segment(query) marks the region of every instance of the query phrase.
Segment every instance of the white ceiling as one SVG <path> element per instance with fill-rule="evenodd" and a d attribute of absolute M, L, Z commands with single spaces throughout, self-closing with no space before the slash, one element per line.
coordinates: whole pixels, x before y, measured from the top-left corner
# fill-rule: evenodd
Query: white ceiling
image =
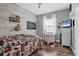
<path fill-rule="evenodd" d="M 16 4 L 23 8 L 31 12 L 36 15 L 39 15 L 47 13 L 56 11 L 64 9 L 67 9 L 68 8 L 70 4 L 68 3 L 42 3 L 40 8 L 38 8 L 38 3 L 18 3 Z"/>

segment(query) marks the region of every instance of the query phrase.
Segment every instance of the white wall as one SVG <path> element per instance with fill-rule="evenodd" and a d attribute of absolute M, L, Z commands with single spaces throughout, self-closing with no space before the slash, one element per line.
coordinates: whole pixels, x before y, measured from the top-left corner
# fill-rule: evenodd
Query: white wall
<path fill-rule="evenodd" d="M 37 29 L 37 34 L 41 37 L 43 37 L 43 16 L 47 16 L 46 17 L 48 16 L 51 17 L 52 14 L 56 14 L 57 22 L 56 20 L 57 23 L 55 24 L 58 25 L 58 23 L 63 21 L 64 19 L 68 19 L 69 17 L 69 8 L 67 9 L 61 10 L 53 12 L 47 13 L 42 15 L 38 15 L 37 18 L 37 23 L 38 21 L 37 26 L 38 24 Z M 56 37 L 56 41 L 58 41 L 59 43 L 60 39 L 60 35 L 62 30 L 60 28 L 59 30 L 57 26 L 55 27 L 57 27 L 56 30 L 57 34 Z M 61 27 L 61 24 L 60 25 Z"/>
<path fill-rule="evenodd" d="M 62 10 L 56 13 L 57 17 L 57 23 L 55 24 L 59 25 L 60 22 L 60 30 L 57 26 L 57 31 L 56 40 L 57 42 L 61 42 L 59 41 L 63 39 L 59 36 L 63 34 L 62 31 L 62 21 L 66 19 L 69 19 L 69 7 L 68 9 Z"/>
<path fill-rule="evenodd" d="M 71 47 L 75 55 L 78 55 L 78 51 L 79 53 L 78 48 L 78 44 L 79 46 L 78 41 L 78 29 L 79 31 L 78 26 L 78 18 L 79 14 L 78 16 L 79 12 L 78 14 L 79 10 L 78 12 L 79 8 L 78 10 L 79 6 L 78 8 L 79 3 L 72 3 L 72 10 L 69 17 L 70 19 L 74 19 L 75 21 L 75 25 L 76 26 L 72 27 L 72 46 Z"/>
<path fill-rule="evenodd" d="M 27 30 L 27 26 L 26 28 L 27 24 L 26 24 L 28 20 L 34 22 L 36 22 L 36 16 L 31 13 L 28 11 L 23 9 L 15 4 L 10 4 L 4 3 L 6 4 L 0 4 L 0 35 L 9 35 L 13 34 L 11 35 L 20 33 L 29 34 L 36 34 L 36 30 Z M 14 31 L 14 27 L 18 24 L 16 23 L 9 22 L 9 17 L 14 15 L 19 15 L 20 16 L 20 20 L 21 30 L 19 31 Z"/>
<path fill-rule="evenodd" d="M 78 57 L 79 55 L 79 5 L 75 10 L 75 53 Z"/>

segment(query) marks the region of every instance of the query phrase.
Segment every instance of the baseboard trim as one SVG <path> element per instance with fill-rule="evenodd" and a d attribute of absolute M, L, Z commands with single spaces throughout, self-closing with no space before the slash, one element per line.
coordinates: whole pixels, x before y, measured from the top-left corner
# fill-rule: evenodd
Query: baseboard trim
<path fill-rule="evenodd" d="M 74 54 L 74 56 L 75 54 L 76 56 L 75 51 L 72 47 L 71 45 L 70 49 L 71 48 Z"/>

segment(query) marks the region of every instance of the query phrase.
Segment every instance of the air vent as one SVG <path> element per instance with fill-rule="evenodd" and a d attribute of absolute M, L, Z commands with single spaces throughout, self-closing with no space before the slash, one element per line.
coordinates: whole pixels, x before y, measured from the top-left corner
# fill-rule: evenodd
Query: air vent
<path fill-rule="evenodd" d="M 51 19 L 52 17 L 52 15 L 47 15 L 46 17 L 47 19 Z"/>

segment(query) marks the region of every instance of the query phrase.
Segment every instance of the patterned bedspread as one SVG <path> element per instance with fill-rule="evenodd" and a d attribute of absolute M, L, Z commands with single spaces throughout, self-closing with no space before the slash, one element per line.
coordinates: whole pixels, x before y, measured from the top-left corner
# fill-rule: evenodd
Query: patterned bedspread
<path fill-rule="evenodd" d="M 29 55 L 38 48 L 40 38 L 37 37 L 32 35 L 28 35 L 18 34 L 19 35 L 9 36 L 1 36 L 0 39 L 0 56 L 28 56 Z"/>

